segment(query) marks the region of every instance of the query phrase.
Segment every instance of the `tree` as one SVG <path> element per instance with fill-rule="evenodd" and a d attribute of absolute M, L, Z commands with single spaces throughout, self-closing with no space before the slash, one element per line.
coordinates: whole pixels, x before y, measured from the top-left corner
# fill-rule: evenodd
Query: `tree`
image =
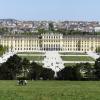
<path fill-rule="evenodd" d="M 0 28 L 0 33 L 5 34 L 3 33 L 8 33 L 9 32 L 7 27 L 2 27 L 4 28 Z"/>
<path fill-rule="evenodd" d="M 12 76 L 6 63 L 3 63 L 0 67 L 0 80 L 11 80 L 12 78 Z"/>
<path fill-rule="evenodd" d="M 43 79 L 44 80 L 53 80 L 54 78 L 54 76 L 55 72 L 51 69 L 46 68 L 42 68 L 41 73 L 41 75 L 40 75 Z"/>
<path fill-rule="evenodd" d="M 34 62 L 33 61 L 30 65 L 29 75 L 29 79 L 33 79 L 36 80 L 40 79 L 41 69 L 42 71 L 42 66 Z"/>
<path fill-rule="evenodd" d="M 46 33 L 46 30 L 44 29 L 38 29 L 38 33 L 41 34 Z"/>
<path fill-rule="evenodd" d="M 18 73 L 18 78 L 25 78 L 26 79 L 27 78 L 30 66 L 30 64 L 29 59 L 28 61 L 25 57 L 22 61 L 22 65 L 20 71 L 19 75 Z"/>
<path fill-rule="evenodd" d="M 58 72 L 57 74 L 57 78 L 60 80 L 73 80 L 73 69 L 70 65 L 69 67 L 66 67 Z"/>
<path fill-rule="evenodd" d="M 94 70 L 93 66 L 89 63 L 85 63 L 84 66 L 84 67 L 86 70 L 85 76 L 86 75 L 85 77 L 89 80 L 94 80 L 95 79 Z"/>
<path fill-rule="evenodd" d="M 73 72 L 74 80 L 82 80 L 82 76 L 80 72 L 80 66 L 76 64 L 77 65 L 73 67 Z"/>
<path fill-rule="evenodd" d="M 6 63 L 8 67 L 8 69 L 12 76 L 12 79 L 16 79 L 16 75 L 20 73 L 20 71 L 22 68 L 22 60 L 19 56 L 15 55 L 12 56 L 8 59 Z"/>
<path fill-rule="evenodd" d="M 79 63 L 81 64 L 77 64 L 74 68 L 74 73 L 75 79 L 79 80 L 83 79 L 87 80 L 94 79 L 94 72 L 93 74 L 94 71 L 90 63 Z"/>
<path fill-rule="evenodd" d="M 66 29 L 58 29 L 54 32 L 58 33 L 62 33 L 64 35 L 68 34 L 67 33 Z"/>
<path fill-rule="evenodd" d="M 100 79 L 100 57 L 97 59 L 96 59 L 94 67 L 95 69 L 95 74 L 98 79 Z"/>
<path fill-rule="evenodd" d="M 4 51 L 3 47 L 4 46 L 0 45 L 0 55 L 2 55 Z"/>
<path fill-rule="evenodd" d="M 52 22 L 50 22 L 49 25 L 49 31 L 54 31 L 54 26 Z"/>
<path fill-rule="evenodd" d="M 91 64 L 87 63 L 82 63 L 78 64 L 74 65 L 76 66 L 72 66 L 66 67 L 57 73 L 57 75 L 58 79 L 63 80 L 87 80 L 94 79 L 94 72 L 93 74 L 94 71 L 92 67 L 91 68 Z"/>
<path fill-rule="evenodd" d="M 0 55 L 2 55 L 6 52 L 4 51 L 7 51 L 7 47 L 5 46 L 0 45 Z"/>
<path fill-rule="evenodd" d="M 22 69 L 21 66 L 22 68 L 21 58 L 16 55 L 12 56 L 4 63 L 0 66 L 0 78 L 3 79 L 16 79 L 16 76 L 19 72 L 20 74 L 20 70 Z"/>

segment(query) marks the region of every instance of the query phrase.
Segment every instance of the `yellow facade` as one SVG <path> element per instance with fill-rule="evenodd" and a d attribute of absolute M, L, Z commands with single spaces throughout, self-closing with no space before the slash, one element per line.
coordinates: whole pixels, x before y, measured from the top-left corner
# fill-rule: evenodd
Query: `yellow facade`
<path fill-rule="evenodd" d="M 50 33 L 52 34 L 48 34 L 34 35 L 1 35 L 0 38 L 0 44 L 4 46 L 7 46 L 9 49 L 10 52 L 11 50 L 17 52 L 26 52 L 41 51 L 39 50 L 46 51 L 48 50 L 53 51 L 60 51 L 77 52 L 77 51 L 84 52 L 92 51 L 94 52 L 98 46 L 99 48 L 100 46 L 100 35 L 67 35 L 65 36 L 61 34 L 56 34 Z"/>

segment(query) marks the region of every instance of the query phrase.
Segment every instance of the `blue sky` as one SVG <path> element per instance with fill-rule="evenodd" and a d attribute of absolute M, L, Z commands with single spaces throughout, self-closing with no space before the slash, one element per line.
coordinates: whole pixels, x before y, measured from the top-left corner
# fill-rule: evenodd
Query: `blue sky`
<path fill-rule="evenodd" d="M 100 11 L 99 13 L 100 7 L 100 0 L 0 0 L 0 19 L 5 18 L 13 18 L 21 20 L 83 20 L 90 21 L 94 20 L 100 21 Z"/>

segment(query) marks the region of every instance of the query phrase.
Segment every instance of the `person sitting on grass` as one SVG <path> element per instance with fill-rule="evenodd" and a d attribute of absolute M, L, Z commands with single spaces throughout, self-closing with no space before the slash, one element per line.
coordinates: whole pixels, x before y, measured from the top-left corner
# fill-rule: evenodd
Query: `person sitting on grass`
<path fill-rule="evenodd" d="M 23 83 L 24 80 L 19 79 L 18 81 L 18 85 L 23 85 L 24 81 Z"/>
<path fill-rule="evenodd" d="M 27 85 L 27 80 L 24 80 L 24 85 Z"/>
<path fill-rule="evenodd" d="M 19 78 L 18 81 L 18 85 L 27 85 L 27 80 L 26 80 L 23 78 Z"/>

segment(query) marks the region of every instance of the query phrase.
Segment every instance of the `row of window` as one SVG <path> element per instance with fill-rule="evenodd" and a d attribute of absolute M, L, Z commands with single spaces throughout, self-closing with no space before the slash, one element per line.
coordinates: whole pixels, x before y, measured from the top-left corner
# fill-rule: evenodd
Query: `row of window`
<path fill-rule="evenodd" d="M 62 45 L 65 47 L 89 47 L 89 45 Z"/>
<path fill-rule="evenodd" d="M 45 40 L 42 42 L 60 42 L 60 40 Z"/>
<path fill-rule="evenodd" d="M 62 50 L 73 51 L 91 51 L 88 49 L 79 49 L 71 48 L 67 48 Z"/>
<path fill-rule="evenodd" d="M 63 50 L 72 51 L 90 51 L 90 49 L 81 49 L 69 48 L 65 48 L 67 49 L 63 49 Z M 39 50 L 39 48 L 23 48 L 25 49 L 21 48 L 15 48 L 15 50 Z M 60 48 L 45 48 L 42 50 L 61 50 Z M 92 50 L 92 49 L 91 48 L 91 50 Z"/>
<path fill-rule="evenodd" d="M 60 36 L 42 36 L 42 38 L 54 39 L 58 38 L 56 39 L 63 38 Z"/>
<path fill-rule="evenodd" d="M 24 45 L 24 47 L 34 47 L 39 47 L 39 45 Z M 23 47 L 22 45 L 15 45 L 15 47 Z"/>
<path fill-rule="evenodd" d="M 48 44 L 44 44 L 44 47 L 60 47 L 60 44 L 53 44 L 55 45 Z"/>
<path fill-rule="evenodd" d="M 15 50 L 38 50 L 38 48 L 15 48 Z"/>

